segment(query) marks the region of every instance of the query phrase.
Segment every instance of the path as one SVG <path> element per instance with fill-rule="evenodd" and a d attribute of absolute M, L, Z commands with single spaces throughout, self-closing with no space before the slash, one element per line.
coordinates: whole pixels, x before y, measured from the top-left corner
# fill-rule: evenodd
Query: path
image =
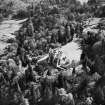
<path fill-rule="evenodd" d="M 96 27 L 98 24 L 99 23 L 101 22 L 101 18 L 89 18 L 86 22 L 87 24 L 85 25 L 89 26 L 85 28 L 83 32 L 86 33 L 89 31 L 97 33 L 98 31 L 99 30 L 93 28 Z"/>
<path fill-rule="evenodd" d="M 61 49 L 58 49 L 63 52 L 62 59 L 65 55 L 67 58 L 68 59 L 69 59 L 71 63 L 73 60 L 77 63 L 81 60 L 80 59 L 82 51 L 79 46 L 78 41 L 77 40 L 79 39 L 76 39 L 71 42 L 61 47 Z M 84 32 L 87 33 L 87 31 L 94 31 L 95 32 L 96 31 L 97 33 L 97 29 L 93 29 L 91 28 L 95 26 L 100 22 L 101 18 L 93 18 L 91 19 L 90 20 L 90 21 L 88 25 L 90 25 L 84 29 Z M 48 55 L 45 56 L 38 61 L 41 61 L 45 59 L 48 58 Z"/>
<path fill-rule="evenodd" d="M 77 64 L 80 60 L 81 55 L 82 51 L 79 46 L 78 41 L 79 39 L 78 38 L 76 39 L 62 47 L 61 50 L 62 52 L 63 50 L 63 57 L 65 54 L 70 61 L 71 62 L 74 60 Z M 90 25 L 84 29 L 85 34 L 87 31 L 91 31 L 96 32 L 99 30 L 95 29 L 91 29 L 98 24 L 101 20 L 101 18 L 90 18 L 90 21 L 88 25 Z M 87 21 L 87 23 L 88 23 L 88 22 Z"/>
<path fill-rule="evenodd" d="M 21 24 L 19 24 L 23 22 L 27 19 L 23 20 L 18 20 L 20 21 L 12 20 L 6 20 L 1 23 L 0 28 L 0 53 L 2 53 L 4 48 L 9 44 L 6 42 L 9 38 L 14 38 L 16 37 L 12 34 L 16 31 L 19 30 L 20 26 L 21 28 Z M 80 57 L 82 52 L 80 48 L 79 50 L 79 45 L 76 40 L 79 40 L 77 39 L 75 40 L 74 40 L 71 42 L 63 46 L 62 46 L 60 50 L 63 52 L 63 56 L 66 56 L 70 61 L 71 63 L 72 61 L 73 60 L 77 62 L 81 61 L 80 60 Z M 100 20 L 101 19 L 93 19 L 90 24 L 98 23 Z M 42 57 L 39 61 L 46 59 L 48 57 L 48 53 L 46 56 Z M 88 28 L 84 29 L 84 31 L 88 31 L 86 30 L 91 29 L 91 27 L 86 27 Z"/>
<path fill-rule="evenodd" d="M 5 47 L 9 45 L 9 43 L 7 43 L 7 40 L 13 38 L 15 38 L 15 35 L 13 35 L 14 32 L 19 30 L 19 28 L 23 25 L 19 23 L 21 23 L 25 21 L 27 19 L 22 19 L 24 20 L 4 20 L 4 21 L 0 23 L 0 53 L 1 55 L 4 51 Z"/>
<path fill-rule="evenodd" d="M 67 58 L 67 60 L 68 58 L 71 64 L 73 60 L 74 61 L 76 62 L 74 63 L 78 63 L 80 60 L 81 55 L 82 51 L 79 46 L 78 41 L 78 39 L 74 39 L 73 41 L 65 45 L 60 48 L 57 49 L 57 51 L 62 51 L 63 52 L 62 55 L 61 60 L 63 60 L 62 57 L 63 59 L 66 55 Z M 48 58 L 49 57 L 48 54 L 42 57 L 42 58 L 38 60 L 39 62 L 44 60 Z"/>
<path fill-rule="evenodd" d="M 77 64 L 80 60 L 81 55 L 82 51 L 80 48 L 78 43 L 77 42 L 78 39 L 77 39 L 75 40 L 74 40 L 71 42 L 62 47 L 61 50 L 63 52 L 63 56 L 66 56 L 70 61 L 71 62 L 74 60 Z"/>

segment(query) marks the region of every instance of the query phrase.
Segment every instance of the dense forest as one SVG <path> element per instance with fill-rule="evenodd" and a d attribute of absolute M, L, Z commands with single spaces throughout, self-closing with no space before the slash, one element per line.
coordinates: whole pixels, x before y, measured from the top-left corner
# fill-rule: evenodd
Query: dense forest
<path fill-rule="evenodd" d="M 39 2 L 34 0 L 0 0 L 0 20 L 7 19 L 27 19 L 22 23 L 22 27 L 14 33 L 15 37 L 8 40 L 9 45 L 5 48 L 4 53 L 0 57 L 0 105 L 105 105 L 105 80 L 104 82 L 105 76 L 105 29 L 104 10 L 105 6 L 98 5 L 96 0 L 90 0 L 86 3 L 82 4 L 78 1 L 74 0 L 40 0 Z M 80 55 L 80 59 L 78 62 L 74 60 L 70 61 L 66 56 L 62 57 L 63 53 L 60 49 L 64 46 L 72 43 L 76 43 L 79 45 L 79 49 L 82 51 Z M 95 19 L 100 19 L 99 23 L 94 22 Z M 93 22 L 95 24 L 90 24 Z M 72 52 L 71 50 L 68 52 Z M 86 30 L 91 29 L 88 31 Z"/>

